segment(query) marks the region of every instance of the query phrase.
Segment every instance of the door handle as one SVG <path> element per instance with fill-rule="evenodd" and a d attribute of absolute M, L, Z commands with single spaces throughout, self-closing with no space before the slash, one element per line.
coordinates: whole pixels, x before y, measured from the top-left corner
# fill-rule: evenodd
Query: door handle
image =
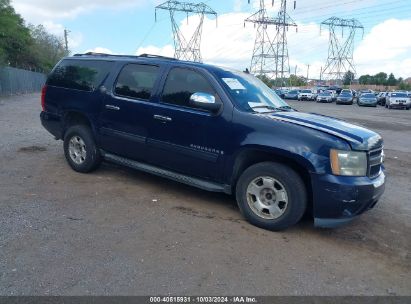
<path fill-rule="evenodd" d="M 114 110 L 120 110 L 120 107 L 112 105 L 107 104 L 106 106 L 105 104 L 105 108 L 107 109 Z"/>
<path fill-rule="evenodd" d="M 153 118 L 157 120 L 159 120 L 163 122 L 171 122 L 172 120 L 172 118 L 170 117 L 159 115 L 154 115 Z"/>

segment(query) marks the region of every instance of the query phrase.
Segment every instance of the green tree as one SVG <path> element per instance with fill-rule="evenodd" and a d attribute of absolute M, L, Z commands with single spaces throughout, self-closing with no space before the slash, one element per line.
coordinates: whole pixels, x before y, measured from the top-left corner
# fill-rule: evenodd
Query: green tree
<path fill-rule="evenodd" d="M 393 86 L 397 85 L 397 81 L 394 75 L 392 74 L 394 73 L 390 73 L 390 75 L 388 77 L 386 84 L 389 86 Z"/>
<path fill-rule="evenodd" d="M 0 57 L 3 63 L 19 66 L 31 66 L 33 59 L 30 53 L 30 48 L 33 41 L 29 29 L 25 26 L 23 18 L 15 12 L 14 8 L 10 4 L 10 0 L 0 0 Z"/>
<path fill-rule="evenodd" d="M 297 86 L 297 87 L 301 86 L 305 86 L 306 84 L 306 79 L 303 77 L 299 77 L 293 74 L 291 74 L 289 78 L 289 79 L 288 83 L 292 86 Z"/>
<path fill-rule="evenodd" d="M 363 75 L 359 77 L 359 83 L 362 84 L 374 84 L 374 77 L 367 74 L 365 75 Z"/>
<path fill-rule="evenodd" d="M 33 26 L 35 25 L 30 25 L 29 27 L 31 35 L 33 39 L 32 54 L 35 59 L 35 63 L 38 68 L 48 72 L 52 69 L 55 64 L 63 57 L 68 55 L 65 49 L 64 44 L 62 39 L 56 36 L 51 34 L 46 31 L 43 25 Z"/>
<path fill-rule="evenodd" d="M 385 85 L 387 81 L 387 74 L 383 72 L 381 72 L 373 76 L 374 79 L 374 83 L 372 84 L 381 85 Z"/>
<path fill-rule="evenodd" d="M 260 79 L 262 81 L 269 87 L 270 87 L 270 88 L 274 86 L 274 81 L 265 75 L 257 75 L 256 77 Z"/>
<path fill-rule="evenodd" d="M 345 73 L 343 80 L 343 84 L 346 85 L 350 85 L 354 78 L 354 73 L 349 70 Z"/>

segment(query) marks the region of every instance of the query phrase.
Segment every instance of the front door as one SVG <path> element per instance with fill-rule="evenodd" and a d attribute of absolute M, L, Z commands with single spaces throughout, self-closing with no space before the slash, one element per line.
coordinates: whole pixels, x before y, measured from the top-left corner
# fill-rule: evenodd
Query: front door
<path fill-rule="evenodd" d="M 192 69 L 176 67 L 171 69 L 167 76 L 159 102 L 153 103 L 148 142 L 149 159 L 151 163 L 185 174 L 214 180 L 218 180 L 222 172 L 225 149 L 229 131 L 228 121 L 232 116 L 228 118 L 220 113 L 212 113 L 192 107 L 189 103 L 190 96 L 194 93 L 199 92 L 213 94 L 216 98 L 220 98 L 217 94 L 206 75 Z"/>

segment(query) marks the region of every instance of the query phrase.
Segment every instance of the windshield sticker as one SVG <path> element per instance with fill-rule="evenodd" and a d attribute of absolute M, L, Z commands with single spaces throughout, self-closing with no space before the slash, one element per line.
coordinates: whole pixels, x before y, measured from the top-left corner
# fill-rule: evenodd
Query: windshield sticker
<path fill-rule="evenodd" d="M 228 86 L 231 90 L 246 90 L 246 88 L 237 80 L 239 79 L 233 78 L 222 78 L 222 79 Z"/>

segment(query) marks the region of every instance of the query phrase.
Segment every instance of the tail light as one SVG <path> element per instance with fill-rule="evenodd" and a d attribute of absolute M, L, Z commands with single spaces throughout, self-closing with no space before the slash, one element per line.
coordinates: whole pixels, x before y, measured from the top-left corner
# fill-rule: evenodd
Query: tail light
<path fill-rule="evenodd" d="M 45 84 L 42 88 L 41 93 L 41 103 L 42 111 L 45 111 L 45 98 L 47 86 Z"/>

